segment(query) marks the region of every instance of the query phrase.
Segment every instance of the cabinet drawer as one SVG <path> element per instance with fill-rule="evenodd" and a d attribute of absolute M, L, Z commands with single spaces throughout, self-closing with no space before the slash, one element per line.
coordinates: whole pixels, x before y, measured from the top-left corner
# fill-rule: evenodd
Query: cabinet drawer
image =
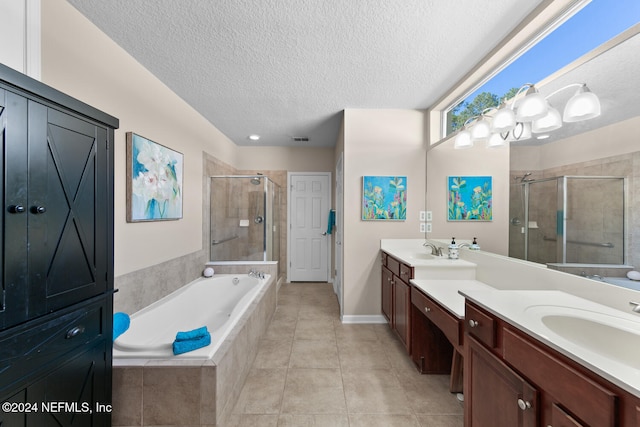
<path fill-rule="evenodd" d="M 496 322 L 494 318 L 469 304 L 465 304 L 465 326 L 467 332 L 475 337 L 481 342 L 491 348 L 496 347 L 497 340 L 496 339 Z"/>
<path fill-rule="evenodd" d="M 411 267 L 405 264 L 401 263 L 400 263 L 399 267 L 400 271 L 399 277 L 406 282 L 407 282 L 414 277 L 413 272 L 413 267 Z"/>
<path fill-rule="evenodd" d="M 460 329 L 460 323 L 458 319 L 452 315 L 437 303 L 433 300 L 414 287 L 412 287 L 411 300 L 413 305 L 443 332 L 447 338 L 453 345 L 458 346 L 462 344 Z"/>
<path fill-rule="evenodd" d="M 26 383 L 62 360 L 71 352 L 110 335 L 106 333 L 105 328 L 107 324 L 105 297 L 100 297 L 98 301 L 86 304 L 80 308 L 65 310 L 46 316 L 4 332 L 0 336 L 0 394 L 20 384 Z"/>
<path fill-rule="evenodd" d="M 400 276 L 400 262 L 394 258 L 390 256 L 387 256 L 387 267 L 394 275 L 399 276 Z"/>
<path fill-rule="evenodd" d="M 562 399 L 564 408 L 587 425 L 603 427 L 615 426 L 616 395 L 554 356 L 540 346 L 530 342 L 509 329 L 503 329 L 503 343 L 504 359 L 539 387 L 543 389 L 556 399 Z M 573 396 L 581 396 L 580 400 L 571 398 Z"/>
<path fill-rule="evenodd" d="M 387 260 L 388 256 L 385 252 L 381 252 L 381 264 L 386 267 L 387 265 Z"/>

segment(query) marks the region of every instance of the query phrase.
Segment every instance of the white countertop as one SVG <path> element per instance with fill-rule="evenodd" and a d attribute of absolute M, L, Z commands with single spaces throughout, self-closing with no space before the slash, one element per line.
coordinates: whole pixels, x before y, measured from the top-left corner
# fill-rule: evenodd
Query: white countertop
<path fill-rule="evenodd" d="M 479 281 L 473 280 L 442 280 L 420 279 L 414 279 L 410 281 L 414 286 L 428 295 L 454 315 L 461 319 L 465 317 L 465 298 L 458 291 L 486 290 L 494 290 L 496 289 Z"/>
<path fill-rule="evenodd" d="M 640 317 L 560 291 L 486 290 L 468 289 L 461 290 L 460 294 L 497 316 L 575 361 L 588 368 L 614 384 L 640 398 Z M 551 320 L 562 320 L 566 317 L 588 326 L 585 334 L 574 333 L 572 323 L 559 329 L 545 323 L 545 317 Z M 618 332 L 631 338 L 627 340 L 617 338 Z M 595 337 L 596 332 L 601 336 Z"/>

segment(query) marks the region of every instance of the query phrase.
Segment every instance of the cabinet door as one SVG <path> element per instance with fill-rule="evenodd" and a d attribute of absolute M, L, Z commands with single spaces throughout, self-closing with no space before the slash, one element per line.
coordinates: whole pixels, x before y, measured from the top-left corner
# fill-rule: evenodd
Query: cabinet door
<path fill-rule="evenodd" d="M 81 427 L 90 426 L 94 427 L 110 425 L 110 386 L 111 382 L 110 369 L 107 365 L 105 354 L 107 343 L 105 339 L 96 345 L 68 360 L 51 371 L 43 378 L 33 385 L 27 388 L 27 401 L 40 403 L 40 412 L 27 414 L 27 425 L 31 427 L 42 426 Z M 49 403 L 50 407 L 42 407 Z M 57 403 L 63 402 L 62 406 Z"/>
<path fill-rule="evenodd" d="M 538 404 L 537 391 L 516 373 L 472 338 L 467 340 L 467 349 L 465 359 L 465 387 L 465 426 L 470 427 L 537 427 L 538 411 Z"/>
<path fill-rule="evenodd" d="M 551 427 L 586 427 L 576 420 L 556 404 L 555 403 L 552 405 L 551 416 Z"/>
<path fill-rule="evenodd" d="M 394 328 L 408 351 L 410 350 L 410 286 L 396 277 L 393 282 L 394 295 L 393 296 L 393 322 Z"/>
<path fill-rule="evenodd" d="M 0 427 L 22 427 L 27 425 L 26 415 L 26 411 L 21 411 L 19 406 L 17 406 L 8 411 L 4 410 L 0 410 Z M 26 401 L 26 390 L 22 390 L 9 398 L 2 401 L 2 403 L 7 402 L 11 404 L 24 404 Z"/>
<path fill-rule="evenodd" d="M 40 315 L 88 298 L 107 290 L 108 197 L 107 166 L 107 129 L 35 102 L 29 101 L 29 137 L 28 141 L 29 159 L 28 201 L 29 283 L 32 315 Z"/>
<path fill-rule="evenodd" d="M 392 316 L 392 298 L 393 276 L 391 272 L 384 266 L 382 266 L 381 289 L 382 287 L 382 313 L 389 322 L 391 322 Z"/>
<path fill-rule="evenodd" d="M 0 269 L 2 273 L 0 308 L 0 330 L 20 323 L 28 319 L 27 258 L 27 237 L 26 233 L 28 216 L 27 209 L 27 169 L 28 165 L 27 150 L 27 99 L 0 88 L 0 114 L 2 151 L 0 150 L 3 172 L 0 176 L 0 182 L 4 191 L 2 215 L 2 243 L 0 247 L 3 262 L 0 262 Z"/>

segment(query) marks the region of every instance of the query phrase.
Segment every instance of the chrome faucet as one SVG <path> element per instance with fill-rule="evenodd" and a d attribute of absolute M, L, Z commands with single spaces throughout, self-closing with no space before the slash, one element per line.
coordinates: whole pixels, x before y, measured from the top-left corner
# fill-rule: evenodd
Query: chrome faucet
<path fill-rule="evenodd" d="M 436 256 L 442 256 L 442 248 L 435 245 L 431 243 L 427 242 L 426 241 L 423 245 L 423 246 L 431 248 L 431 253 Z"/>
<path fill-rule="evenodd" d="M 632 307 L 632 311 L 635 313 L 640 313 L 640 303 L 631 301 L 629 303 Z"/>
<path fill-rule="evenodd" d="M 470 248 L 471 246 L 471 244 L 467 243 L 463 243 L 458 245 L 458 249 L 460 249 L 464 247 L 466 247 Z"/>
<path fill-rule="evenodd" d="M 258 270 L 251 269 L 248 274 L 251 277 L 259 278 L 260 279 L 264 279 L 265 277 L 265 273 L 261 271 L 256 271 Z"/>

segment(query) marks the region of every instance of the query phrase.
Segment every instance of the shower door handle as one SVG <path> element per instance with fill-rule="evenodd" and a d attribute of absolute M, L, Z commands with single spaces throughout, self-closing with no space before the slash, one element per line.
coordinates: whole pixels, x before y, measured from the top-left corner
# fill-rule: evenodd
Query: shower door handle
<path fill-rule="evenodd" d="M 327 235 L 327 232 L 323 232 L 322 235 L 325 236 Z"/>

